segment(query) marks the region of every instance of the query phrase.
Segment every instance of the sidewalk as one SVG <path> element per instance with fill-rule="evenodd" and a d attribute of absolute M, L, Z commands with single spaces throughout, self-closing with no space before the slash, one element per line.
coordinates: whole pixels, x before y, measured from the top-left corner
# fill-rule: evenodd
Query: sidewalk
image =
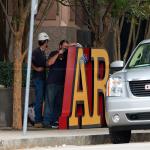
<path fill-rule="evenodd" d="M 36 129 L 30 128 L 26 135 L 23 135 L 22 131 L 15 131 L 10 129 L 4 130 L 0 130 L 0 150 L 11 150 L 24 148 L 48 146 L 52 146 L 69 145 L 92 145 L 99 144 L 110 143 L 109 135 L 108 133 L 108 129 L 106 128 L 83 129 L 79 129 L 61 130 L 51 129 L 47 130 L 41 129 Z M 132 141 L 137 142 L 146 141 L 150 141 L 150 130 L 137 130 L 132 133 Z"/>

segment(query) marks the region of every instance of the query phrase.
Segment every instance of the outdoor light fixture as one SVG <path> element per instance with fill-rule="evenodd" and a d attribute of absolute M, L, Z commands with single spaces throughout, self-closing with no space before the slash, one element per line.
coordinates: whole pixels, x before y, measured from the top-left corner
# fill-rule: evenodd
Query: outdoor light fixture
<path fill-rule="evenodd" d="M 119 115 L 117 114 L 115 114 L 112 118 L 112 119 L 114 123 L 118 123 L 120 119 Z"/>

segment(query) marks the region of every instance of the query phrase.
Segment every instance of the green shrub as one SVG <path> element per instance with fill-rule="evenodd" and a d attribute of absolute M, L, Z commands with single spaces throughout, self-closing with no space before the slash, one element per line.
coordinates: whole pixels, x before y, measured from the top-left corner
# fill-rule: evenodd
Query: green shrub
<path fill-rule="evenodd" d="M 12 87 L 13 85 L 13 64 L 9 62 L 0 62 L 0 84 L 5 86 L 6 87 Z M 23 75 L 22 86 L 25 87 L 26 81 L 26 67 L 27 69 L 26 64 L 23 64 L 22 71 L 23 71 Z"/>

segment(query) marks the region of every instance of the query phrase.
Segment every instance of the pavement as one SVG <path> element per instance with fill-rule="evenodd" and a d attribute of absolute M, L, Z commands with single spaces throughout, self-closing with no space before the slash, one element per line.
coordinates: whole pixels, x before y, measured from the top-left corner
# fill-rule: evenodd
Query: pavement
<path fill-rule="evenodd" d="M 139 150 L 143 149 L 146 150 L 150 150 L 150 142 L 148 143 L 136 143 L 120 144 L 116 144 L 118 145 L 114 144 L 98 145 L 83 146 L 79 146 L 65 145 L 57 147 L 37 147 L 29 149 L 23 149 L 26 150 L 80 150 L 78 149 L 83 150 Z"/>
<path fill-rule="evenodd" d="M 65 145 L 77 145 L 75 146 L 89 145 L 106 144 L 110 143 L 109 133 L 107 128 L 102 128 L 82 129 L 71 129 L 67 130 L 51 129 L 45 130 L 47 129 L 41 129 L 29 128 L 29 129 L 26 135 L 24 135 L 22 131 L 17 131 L 10 129 L 0 129 L 0 150 L 9 150 L 22 149 L 36 147 L 43 147 L 50 146 L 55 147 Z M 141 142 L 150 141 L 150 130 L 137 130 L 132 132 L 132 137 L 131 142 Z"/>

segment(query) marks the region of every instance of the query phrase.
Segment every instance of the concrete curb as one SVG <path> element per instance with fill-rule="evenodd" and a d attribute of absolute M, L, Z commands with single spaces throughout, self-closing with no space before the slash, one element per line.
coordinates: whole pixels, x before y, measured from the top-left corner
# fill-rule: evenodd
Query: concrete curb
<path fill-rule="evenodd" d="M 94 135 L 73 135 L 67 136 L 53 137 L 35 137 L 16 139 L 8 139 L 0 140 L 0 150 L 11 150 L 27 148 L 36 147 L 42 147 L 51 146 L 53 147 L 62 145 L 66 144 L 64 145 L 91 145 L 102 144 L 106 144 L 111 143 L 110 140 L 109 134 L 98 134 Z M 134 132 L 136 133 L 132 133 L 131 143 L 132 142 L 141 142 L 150 141 L 150 132 Z"/>
<path fill-rule="evenodd" d="M 54 146 L 67 145 L 92 145 L 106 143 L 110 143 L 108 135 L 92 135 L 90 136 L 84 136 L 60 137 L 48 137 L 42 138 L 26 139 L 8 140 L 2 141 L 1 145 L 0 150 L 9 150 L 25 148 L 38 147 Z"/>

